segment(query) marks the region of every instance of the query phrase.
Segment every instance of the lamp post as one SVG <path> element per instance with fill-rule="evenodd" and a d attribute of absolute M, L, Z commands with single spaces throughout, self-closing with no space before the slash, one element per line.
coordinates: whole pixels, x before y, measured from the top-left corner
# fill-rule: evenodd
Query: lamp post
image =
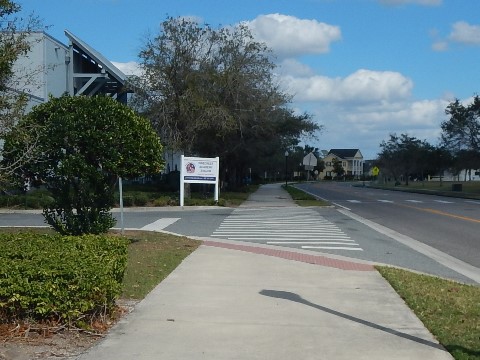
<path fill-rule="evenodd" d="M 287 188 L 288 184 L 288 176 L 287 178 L 288 170 L 288 158 L 289 154 L 288 151 L 285 151 L 285 184 Z"/>

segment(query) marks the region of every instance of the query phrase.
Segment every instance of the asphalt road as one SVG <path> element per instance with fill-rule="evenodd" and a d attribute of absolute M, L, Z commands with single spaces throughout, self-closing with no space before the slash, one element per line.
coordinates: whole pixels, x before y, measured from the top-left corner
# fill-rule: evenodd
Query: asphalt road
<path fill-rule="evenodd" d="M 476 236 L 480 227 L 480 202 L 468 202 L 464 200 L 393 192 L 353 187 L 346 184 L 310 184 L 296 185 L 336 204 L 335 208 L 314 207 L 310 208 L 293 207 L 239 208 L 208 207 L 192 208 L 169 207 L 165 208 L 126 208 L 124 215 L 124 228 L 172 232 L 180 235 L 220 239 L 227 241 L 255 242 L 273 246 L 288 247 L 397 266 L 469 283 L 480 283 L 480 246 Z M 5 211 L 0 214 L 0 226 L 46 226 L 40 211 L 26 211 L 12 212 Z M 381 231 L 377 228 L 379 224 L 427 244 L 450 256 L 446 261 L 440 261 L 430 249 L 419 249 L 393 235 Z M 113 215 L 118 219 L 116 227 L 121 227 L 120 212 L 116 208 Z M 370 221 L 375 227 L 365 222 Z M 462 263 L 455 263 L 458 258 Z"/>
<path fill-rule="evenodd" d="M 476 267 L 480 269 L 480 201 L 420 194 L 373 189 L 366 187 L 355 187 L 347 183 L 309 183 L 297 185 L 298 187 L 331 202 L 340 208 L 346 209 L 362 217 L 419 241 Z"/>

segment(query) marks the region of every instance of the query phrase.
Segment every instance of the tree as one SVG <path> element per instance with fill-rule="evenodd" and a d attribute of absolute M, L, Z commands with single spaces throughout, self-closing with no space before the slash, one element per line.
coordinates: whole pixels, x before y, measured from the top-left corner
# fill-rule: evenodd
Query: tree
<path fill-rule="evenodd" d="M 450 119 L 441 123 L 442 133 L 442 140 L 445 146 L 455 152 L 462 150 L 467 150 L 480 151 L 480 97 L 476 95 L 471 104 L 465 106 L 457 99 L 448 105 L 445 111 L 446 114 L 450 116 Z"/>
<path fill-rule="evenodd" d="M 288 108 L 289 96 L 281 92 L 275 83 L 273 71 L 275 66 L 270 59 L 271 51 L 262 43 L 256 42 L 247 26 L 241 25 L 216 30 L 206 25 L 200 25 L 194 21 L 181 18 L 169 18 L 161 24 L 160 34 L 146 41 L 140 54 L 141 65 L 145 76 L 136 80 L 135 85 L 139 90 L 135 98 L 135 105 L 149 117 L 159 133 L 164 144 L 170 148 L 201 156 L 218 156 L 222 159 L 223 175 L 231 184 L 236 182 L 247 169 L 257 167 L 261 158 L 281 158 L 284 151 L 298 144 L 301 135 L 314 133 L 321 128 L 311 120 L 311 116 L 307 114 L 298 115 Z"/>
<path fill-rule="evenodd" d="M 65 95 L 59 98 L 51 98 L 48 102 L 34 108 L 7 137 L 5 145 L 8 155 L 3 161 L 7 166 L 17 160 L 29 140 L 25 135 L 38 137 L 38 146 L 35 150 L 36 160 L 16 170 L 15 175 L 20 179 L 28 178 L 45 185 L 54 198 L 54 204 L 44 209 L 45 221 L 56 230 L 64 234 L 100 233 L 106 231 L 115 223 L 109 211 L 114 203 L 114 190 L 118 177 L 126 178 L 158 173 L 163 167 L 163 151 L 158 137 L 148 120 L 139 116 L 131 109 L 108 97 L 87 97 L 83 96 L 73 97 Z M 24 136 L 17 136 L 16 129 L 26 127 L 35 131 L 23 133 Z"/>
<path fill-rule="evenodd" d="M 478 95 L 473 98 L 473 102 L 468 105 L 464 105 L 457 99 L 448 105 L 445 111 L 451 118 L 443 122 L 441 126 L 442 130 L 441 138 L 443 146 L 449 150 L 456 160 L 455 169 L 459 170 L 476 168 L 480 167 L 480 98 Z"/>
<path fill-rule="evenodd" d="M 342 165 L 342 161 L 336 158 L 333 158 L 332 161 L 333 168 L 333 172 L 335 173 L 337 178 L 341 178 L 345 173 L 345 170 Z"/>
<path fill-rule="evenodd" d="M 407 186 L 411 176 L 416 175 L 423 178 L 429 165 L 429 154 L 433 151 L 433 147 L 429 143 L 410 136 L 407 134 L 402 134 L 398 136 L 395 134 L 390 134 L 390 140 L 384 141 L 380 144 L 381 150 L 378 160 L 378 162 L 386 174 L 393 176 L 395 180 L 399 179 L 400 175 L 404 175 Z"/>
<path fill-rule="evenodd" d="M 8 132 L 15 126 L 24 114 L 27 101 L 27 96 L 17 84 L 23 84 L 28 83 L 28 78 L 31 74 L 22 74 L 26 78 L 18 79 L 18 75 L 14 73 L 13 67 L 18 58 L 26 54 L 30 50 L 30 45 L 27 40 L 28 36 L 32 31 L 40 28 L 40 22 L 35 17 L 30 16 L 25 20 L 17 18 L 16 15 L 22 9 L 19 5 L 10 0 L 0 0 L 0 139 L 3 139 Z M 36 137 L 31 137 L 31 143 L 24 143 L 24 148 L 22 152 L 22 156 L 18 158 L 16 162 L 0 166 L 0 186 L 6 182 L 8 177 L 33 155 L 33 150 L 36 145 Z M 16 133 L 20 133 L 19 128 Z"/>

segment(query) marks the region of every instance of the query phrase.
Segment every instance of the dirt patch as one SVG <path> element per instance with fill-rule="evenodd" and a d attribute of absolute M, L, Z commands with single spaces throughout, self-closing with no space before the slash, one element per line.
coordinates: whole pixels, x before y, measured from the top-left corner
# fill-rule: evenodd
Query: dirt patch
<path fill-rule="evenodd" d="M 62 329 L 59 331 L 50 331 L 49 329 L 30 331 L 26 325 L 10 326 L 2 326 L 0 332 L 0 360 L 73 360 L 107 335 L 109 330 L 116 322 L 110 321 L 104 326 L 102 331 L 95 333 L 83 331 L 76 329 Z M 117 301 L 118 311 L 117 321 L 132 311 L 138 302 L 134 300 L 122 300 Z"/>

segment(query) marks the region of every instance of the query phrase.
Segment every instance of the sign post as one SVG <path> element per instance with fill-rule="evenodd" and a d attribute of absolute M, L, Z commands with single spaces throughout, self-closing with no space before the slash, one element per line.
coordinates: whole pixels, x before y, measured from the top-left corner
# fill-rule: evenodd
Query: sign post
<path fill-rule="evenodd" d="M 317 159 L 313 152 L 308 153 L 303 159 L 303 164 L 306 171 L 307 169 L 307 181 L 309 181 L 310 175 L 310 171 L 314 169 L 315 166 L 317 166 Z"/>
<path fill-rule="evenodd" d="M 218 203 L 219 195 L 219 157 L 213 158 L 184 157 L 182 154 L 181 159 L 180 184 L 180 206 L 184 207 L 184 183 L 195 183 L 214 184 L 215 186 L 214 200 Z"/>

